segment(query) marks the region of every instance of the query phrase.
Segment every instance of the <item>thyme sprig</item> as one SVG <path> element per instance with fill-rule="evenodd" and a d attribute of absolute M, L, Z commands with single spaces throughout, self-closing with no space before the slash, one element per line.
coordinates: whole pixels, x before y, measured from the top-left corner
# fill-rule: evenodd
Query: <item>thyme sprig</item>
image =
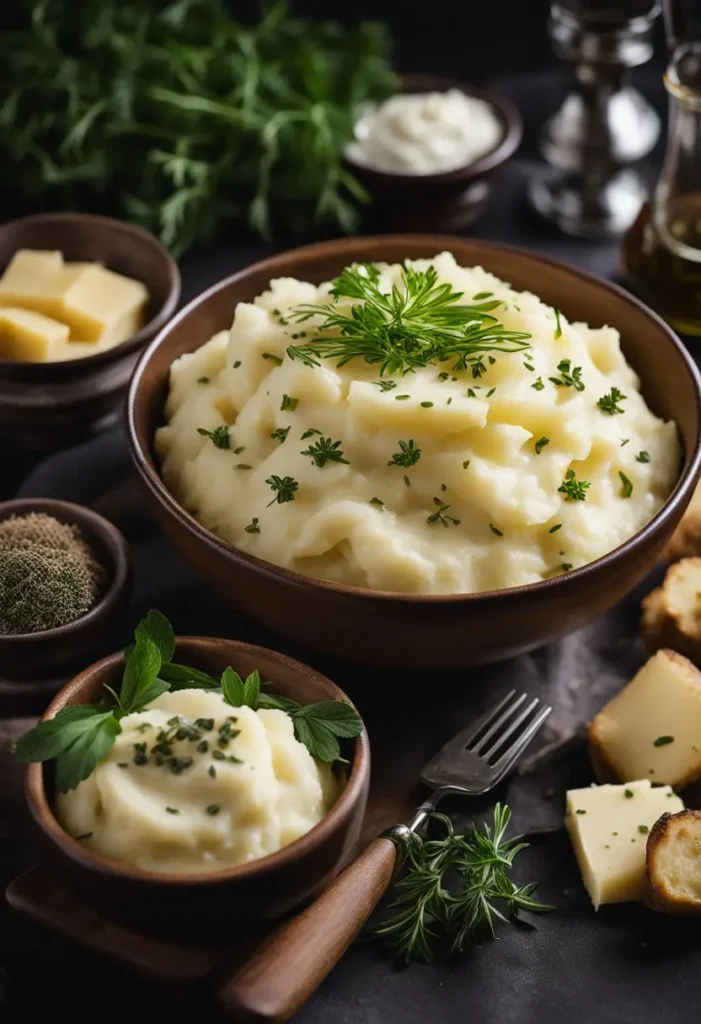
<path fill-rule="evenodd" d="M 440 824 L 445 834 L 441 838 L 424 840 L 414 834 L 405 852 L 403 869 L 394 887 L 394 900 L 390 905 L 391 915 L 373 933 L 400 963 L 408 964 L 414 960 L 429 962 L 459 953 L 483 939 L 495 938 L 497 921 L 518 918 L 522 911 L 541 912 L 553 909 L 533 899 L 535 884 L 517 886 L 510 877 L 515 856 L 528 845 L 517 838 L 506 839 L 505 834 L 510 818 L 510 809 L 498 803 L 494 808 L 493 824 L 473 825 L 463 833 L 456 832 L 450 819 L 442 814 L 433 814 L 431 819 Z"/>
<path fill-rule="evenodd" d="M 475 377 L 482 372 L 481 354 L 492 351 L 517 352 L 529 347 L 530 334 L 505 329 L 491 313 L 502 304 L 498 299 L 471 305 L 460 304 L 464 293 L 453 290 L 451 283 L 438 283 L 435 266 L 418 271 L 405 262 L 401 272 L 401 284 L 392 286 L 389 292 L 381 291 L 379 267 L 371 263 L 354 264 L 344 269 L 333 285 L 330 293 L 336 302 L 325 305 L 301 305 L 291 314 L 291 318 L 301 323 L 319 315 L 318 335 L 303 345 L 288 347 L 287 354 L 311 367 L 319 366 L 322 359 L 336 359 L 338 368 L 356 357 L 379 367 L 380 376 L 396 374 L 403 375 L 430 364 L 451 361 L 453 370 L 465 370 L 471 366 Z M 342 299 L 360 300 L 348 305 Z"/>

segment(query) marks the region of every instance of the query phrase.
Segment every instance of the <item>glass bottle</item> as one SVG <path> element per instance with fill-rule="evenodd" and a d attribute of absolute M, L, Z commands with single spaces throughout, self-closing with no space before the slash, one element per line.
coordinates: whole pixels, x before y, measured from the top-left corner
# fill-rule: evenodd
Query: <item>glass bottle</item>
<path fill-rule="evenodd" d="M 701 337 L 701 42 L 686 42 L 675 49 L 664 79 L 669 96 L 670 114 L 668 146 L 663 171 L 651 201 L 643 206 L 637 219 L 624 238 L 622 252 L 622 269 L 634 291 L 680 332 Z"/>

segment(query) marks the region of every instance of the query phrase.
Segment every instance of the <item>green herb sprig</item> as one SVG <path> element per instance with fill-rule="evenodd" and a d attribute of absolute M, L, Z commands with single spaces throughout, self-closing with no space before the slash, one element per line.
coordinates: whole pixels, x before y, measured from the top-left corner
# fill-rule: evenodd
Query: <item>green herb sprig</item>
<path fill-rule="evenodd" d="M 317 760 L 334 761 L 342 759 L 338 740 L 358 736 L 363 728 L 361 719 L 352 707 L 344 702 L 328 701 L 305 705 L 262 691 L 259 672 L 255 671 L 244 681 L 233 669 L 227 667 L 220 680 L 201 670 L 171 662 L 175 649 L 175 636 L 170 622 L 159 611 L 151 610 L 136 628 L 133 645 L 125 651 L 125 662 L 119 693 L 105 684 L 106 700 L 103 704 L 75 705 L 62 709 L 53 718 L 41 722 L 22 736 L 17 745 L 16 756 L 22 763 L 56 761 L 55 787 L 62 792 L 72 790 L 91 774 L 100 760 L 107 754 L 122 731 L 121 719 L 130 714 L 142 711 L 164 692 L 193 688 L 221 691 L 225 701 L 233 707 L 278 708 L 292 716 L 296 736 Z M 138 765 L 148 761 L 144 743 L 135 745 L 134 763 Z M 177 718 L 172 721 L 174 736 L 180 736 L 179 729 L 188 730 L 188 726 Z M 178 763 L 170 767 L 174 772 L 185 766 Z M 205 728 L 203 719 L 194 724 Z M 170 759 L 179 762 L 191 759 Z"/>
<path fill-rule="evenodd" d="M 441 814 L 432 814 L 432 819 L 441 825 L 445 834 L 440 838 L 424 840 L 414 834 L 404 852 L 405 858 L 402 871 L 393 889 L 395 899 L 390 905 L 390 916 L 373 933 L 399 962 L 406 965 L 415 960 L 430 962 L 458 953 L 485 938 L 495 938 L 497 921 L 518 918 L 521 911 L 544 912 L 551 908 L 533 899 L 534 883 L 518 887 L 510 877 L 514 859 L 527 845 L 517 838 L 507 839 L 505 835 L 511 813 L 505 805 L 497 804 L 494 809 L 493 825 L 472 826 L 465 833 L 456 833 L 450 819 Z"/>
<path fill-rule="evenodd" d="M 413 438 L 407 441 L 401 440 L 398 441 L 400 452 L 394 453 L 387 466 L 397 466 L 405 468 L 409 468 L 415 465 L 419 460 L 421 456 L 421 449 L 416 446 Z"/>
<path fill-rule="evenodd" d="M 529 347 L 530 334 L 505 329 L 491 313 L 503 303 L 495 299 L 476 305 L 460 305 L 463 293 L 454 291 L 450 283 L 438 284 L 435 267 L 417 271 L 405 262 L 401 274 L 401 285 L 394 285 L 389 293 L 381 290 L 379 269 L 371 263 L 349 265 L 335 281 L 330 292 L 336 302 L 326 305 L 301 305 L 292 315 L 292 319 L 302 322 L 320 315 L 317 336 L 301 346 L 290 346 L 287 350 L 289 357 L 317 367 L 322 359 L 336 359 L 339 368 L 357 357 L 379 368 L 380 376 L 407 373 L 436 362 L 452 361 L 452 370 L 465 370 L 480 363 L 480 354 L 491 351 L 518 352 Z M 349 307 L 341 299 L 360 299 Z"/>

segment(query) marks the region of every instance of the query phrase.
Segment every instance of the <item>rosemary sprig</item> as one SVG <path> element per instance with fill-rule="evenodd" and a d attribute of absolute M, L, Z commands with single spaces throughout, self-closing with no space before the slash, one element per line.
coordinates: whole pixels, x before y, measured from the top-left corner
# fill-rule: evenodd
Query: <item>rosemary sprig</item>
<path fill-rule="evenodd" d="M 443 837 L 429 841 L 413 836 L 406 850 L 403 870 L 394 887 L 394 900 L 390 905 L 391 914 L 374 933 L 401 963 L 408 964 L 414 960 L 429 962 L 464 951 L 467 947 L 485 938 L 495 938 L 496 921 L 518 918 L 521 911 L 543 912 L 551 908 L 533 899 L 534 884 L 517 886 L 510 877 L 515 856 L 528 845 L 516 838 L 506 839 L 505 834 L 510 818 L 510 809 L 498 803 L 494 808 L 493 825 L 472 826 L 464 833 L 456 833 L 449 818 L 441 814 L 431 815 L 444 829 Z"/>
<path fill-rule="evenodd" d="M 348 266 L 334 282 L 331 293 L 336 302 L 325 305 L 301 305 L 290 316 L 301 323 L 319 315 L 318 335 L 303 345 L 288 347 L 287 354 L 309 366 L 319 366 L 321 359 L 336 359 L 338 368 L 356 357 L 379 367 L 380 376 L 406 373 L 433 363 L 451 361 L 453 370 L 472 368 L 475 378 L 484 370 L 480 355 L 491 351 L 518 352 L 529 347 L 530 334 L 505 329 L 491 313 L 502 304 L 498 299 L 474 305 L 459 304 L 464 293 L 454 291 L 450 283 L 438 283 L 434 266 L 424 271 L 414 269 L 406 262 L 401 270 L 401 286 L 393 285 L 390 292 L 381 291 L 379 269 L 372 262 Z M 349 306 L 339 304 L 339 299 L 359 299 Z"/>

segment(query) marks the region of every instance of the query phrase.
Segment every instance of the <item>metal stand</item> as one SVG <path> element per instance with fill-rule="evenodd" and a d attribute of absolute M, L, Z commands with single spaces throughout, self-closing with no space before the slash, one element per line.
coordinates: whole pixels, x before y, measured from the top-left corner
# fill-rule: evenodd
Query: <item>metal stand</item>
<path fill-rule="evenodd" d="M 629 83 L 630 69 L 647 61 L 652 54 L 651 29 L 660 8 L 655 0 L 561 0 L 552 4 L 549 31 L 557 56 L 573 66 L 573 85 L 557 113 L 545 124 L 540 149 L 552 169 L 530 183 L 528 196 L 535 210 L 569 234 L 586 237 L 599 237 L 620 234 L 630 226 L 648 193 L 643 177 L 629 167 L 652 150 L 660 132 L 659 117 L 646 101 Z"/>

